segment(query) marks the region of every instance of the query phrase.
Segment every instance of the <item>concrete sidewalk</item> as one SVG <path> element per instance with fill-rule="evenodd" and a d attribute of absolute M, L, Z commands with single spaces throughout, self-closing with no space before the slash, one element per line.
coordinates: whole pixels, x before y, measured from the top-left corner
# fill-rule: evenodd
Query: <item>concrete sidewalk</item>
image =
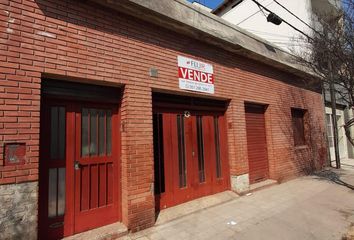
<path fill-rule="evenodd" d="M 196 212 L 161 225 L 120 238 L 126 240 L 137 239 L 141 240 L 178 239 L 217 239 L 260 240 L 264 239 L 275 240 L 302 240 L 313 239 L 324 240 L 331 239 L 340 240 L 349 230 L 350 225 L 354 223 L 354 170 L 346 169 L 337 171 L 331 169 L 312 176 L 303 177 L 275 186 L 255 192 L 248 196 L 243 196 L 222 204 Z"/>

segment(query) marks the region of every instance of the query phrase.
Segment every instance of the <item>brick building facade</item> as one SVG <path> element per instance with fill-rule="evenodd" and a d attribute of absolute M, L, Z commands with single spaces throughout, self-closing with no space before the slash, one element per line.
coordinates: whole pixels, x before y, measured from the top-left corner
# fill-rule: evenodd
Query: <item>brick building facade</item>
<path fill-rule="evenodd" d="M 282 181 L 323 166 L 326 158 L 325 133 L 322 98 L 320 92 L 305 85 L 301 76 L 265 63 L 227 50 L 173 29 L 168 29 L 100 4 L 88 1 L 14 0 L 0 0 L 0 149 L 0 238 L 23 237 L 36 238 L 52 227 L 60 229 L 59 234 L 70 235 L 95 227 L 92 223 L 78 222 L 75 206 L 78 174 L 73 169 L 74 161 L 81 161 L 73 157 L 80 148 L 72 131 L 79 134 L 74 122 L 77 112 L 71 103 L 81 109 L 87 108 L 91 116 L 95 116 L 92 109 L 105 109 L 112 105 L 112 110 L 106 111 L 104 128 L 109 136 L 108 119 L 112 113 L 113 144 L 112 153 L 115 158 L 109 163 L 98 162 L 97 174 L 101 177 L 100 164 L 106 164 L 102 174 L 112 174 L 113 190 L 112 196 L 115 214 L 108 222 L 121 221 L 131 230 L 135 231 L 152 226 L 155 220 L 156 197 L 153 190 L 156 173 L 154 161 L 154 145 L 155 137 L 153 123 L 155 96 L 167 102 L 174 98 L 197 102 L 201 101 L 224 105 L 223 126 L 219 129 L 226 137 L 225 144 L 219 139 L 226 154 L 221 154 L 228 173 L 223 187 L 240 192 L 247 191 L 249 186 L 249 155 L 251 139 L 247 138 L 247 108 L 256 104 L 263 108 L 266 153 L 267 159 L 267 178 Z M 214 66 L 215 94 L 207 94 L 183 90 L 178 87 L 177 56 L 188 57 Z M 60 199 L 60 172 L 62 168 L 66 169 L 64 185 L 65 213 L 61 224 L 41 228 L 41 212 L 48 213 L 50 207 L 46 199 L 51 190 L 48 176 L 56 176 L 56 200 Z M 60 115 L 60 106 L 64 106 L 64 139 L 65 145 L 63 166 L 48 166 L 45 157 L 53 136 L 54 112 Z M 304 131 L 306 144 L 297 147 L 294 140 L 292 109 L 300 109 L 303 113 Z M 89 169 L 91 182 L 101 178 L 91 174 L 96 169 L 93 165 Z M 150 76 L 150 69 L 158 70 L 157 76 Z M 56 175 L 47 172 L 41 175 L 41 171 L 49 171 L 56 168 Z M 187 5 L 189 10 L 201 14 L 197 9 Z M 58 141 L 60 146 L 60 123 L 58 123 Z M 103 140 L 107 153 L 109 140 Z M 106 204 L 111 193 L 104 193 Z M 200 107 L 190 108 L 192 115 Z M 89 206 L 97 204 L 90 198 Z M 80 112 L 82 127 L 84 113 Z M 55 213 L 59 214 L 59 202 Z M 26 150 L 21 156 L 21 148 Z M 81 169 L 81 179 L 85 176 Z M 79 195 L 85 194 L 81 188 Z M 111 96 L 114 90 L 117 96 Z M 161 5 L 168 4 L 161 0 Z"/>

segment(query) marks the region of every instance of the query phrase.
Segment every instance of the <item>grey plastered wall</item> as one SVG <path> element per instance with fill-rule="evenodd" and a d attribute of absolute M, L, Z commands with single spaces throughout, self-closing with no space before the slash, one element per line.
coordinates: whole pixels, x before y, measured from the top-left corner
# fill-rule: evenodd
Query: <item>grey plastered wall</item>
<path fill-rule="evenodd" d="M 31 240 L 37 239 L 37 235 L 38 195 L 38 182 L 27 182 L 29 183 L 12 184 L 0 185 L 0 240 L 9 239 L 22 239 Z"/>
<path fill-rule="evenodd" d="M 231 176 L 231 189 L 236 192 L 240 194 L 242 194 L 248 192 L 249 192 L 250 183 L 249 182 L 249 175 L 247 172 L 246 174 L 235 176 L 237 175 Z"/>

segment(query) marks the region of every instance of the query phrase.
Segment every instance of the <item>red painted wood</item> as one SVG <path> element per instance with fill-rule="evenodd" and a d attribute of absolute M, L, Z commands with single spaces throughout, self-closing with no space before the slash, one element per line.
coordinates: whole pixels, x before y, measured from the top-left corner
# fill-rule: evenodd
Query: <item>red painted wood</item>
<path fill-rule="evenodd" d="M 195 178 L 197 174 L 196 164 L 196 158 L 192 156 L 197 154 L 196 146 L 195 144 L 196 140 L 195 127 L 195 116 L 192 116 L 188 118 L 183 118 L 185 126 L 184 132 L 185 136 L 185 146 L 186 166 L 187 170 L 186 177 L 186 187 L 181 189 L 178 185 L 174 185 L 177 187 L 176 190 L 179 190 L 179 194 L 177 194 L 178 199 L 178 203 L 186 202 L 193 199 L 193 191 L 192 187 L 193 187 L 195 182 Z"/>
<path fill-rule="evenodd" d="M 120 148 L 119 121 L 120 117 L 117 105 L 103 104 L 105 105 L 94 104 L 87 102 L 76 102 L 56 99 L 43 98 L 43 102 L 41 112 L 41 134 L 41 140 L 40 177 L 39 183 L 40 187 L 39 212 L 39 239 L 57 239 L 94 228 L 115 222 L 120 220 L 121 213 L 120 204 L 120 167 L 118 163 Z M 112 154 L 108 156 L 81 157 L 81 107 L 102 108 L 112 110 Z M 65 215 L 54 218 L 48 218 L 48 170 L 51 168 L 60 168 L 66 168 L 66 196 Z M 64 106 L 66 109 L 66 143 L 65 160 L 50 159 L 50 106 Z M 74 163 L 77 159 L 81 165 L 80 170 L 74 170 Z M 53 224 L 60 227 L 53 228 Z M 61 226 L 56 223 L 62 222 Z M 104 145 L 106 149 L 106 140 Z"/>
<path fill-rule="evenodd" d="M 91 165 L 90 170 L 90 209 L 97 208 L 98 206 L 98 197 L 99 195 L 98 190 L 99 192 L 98 186 L 99 182 L 98 177 L 98 166 L 96 165 Z"/>
<path fill-rule="evenodd" d="M 74 184 L 67 184 L 74 181 L 74 171 L 75 171 L 73 167 L 67 167 L 66 170 L 66 210 L 64 218 L 64 236 L 69 236 L 74 234 L 74 223 L 75 217 L 74 212 L 74 200 L 75 188 Z M 72 129 L 75 129 L 75 107 L 71 104 L 69 110 L 67 113 L 67 118 L 68 118 L 67 122 L 68 124 L 66 129 L 67 137 L 67 146 L 75 146 L 75 131 Z M 73 166 L 74 159 L 75 153 L 75 147 L 66 147 L 66 166 Z"/>
<path fill-rule="evenodd" d="M 119 132 L 119 125 L 118 121 L 119 119 L 117 106 L 106 105 L 102 106 L 95 104 L 82 104 L 80 109 L 79 107 L 76 114 L 76 150 L 76 159 L 80 164 L 81 168 L 75 171 L 75 225 L 74 232 L 80 232 L 112 223 L 119 220 L 119 194 L 118 167 L 119 148 L 117 145 L 119 141 L 118 135 L 115 133 Z M 98 156 L 98 132 L 96 133 L 97 139 L 97 144 L 95 148 L 97 149 L 97 155 L 91 156 L 80 156 L 81 148 L 81 110 L 83 107 L 88 108 L 95 108 L 108 110 L 112 110 L 112 154 L 110 155 Z M 107 188 L 106 193 L 99 193 L 98 164 L 104 164 L 107 166 L 105 176 L 106 174 L 106 184 Z M 99 195 L 105 195 L 107 196 L 107 203 L 98 208 Z M 98 130 L 98 118 L 94 118 L 97 120 L 91 124 L 95 124 Z M 100 218 L 100 222 L 96 220 Z"/>
<path fill-rule="evenodd" d="M 204 160 L 205 178 L 205 182 L 201 183 L 199 181 L 199 177 L 197 180 L 198 191 L 195 192 L 196 197 L 200 197 L 214 193 L 213 192 L 213 186 L 212 188 L 214 178 L 213 178 L 215 170 L 215 165 L 213 162 L 215 159 L 215 145 L 213 127 L 213 116 L 208 116 L 204 115 L 203 117 L 202 115 L 203 132 L 204 152 Z M 198 151 L 198 155 L 200 154 Z"/>
<path fill-rule="evenodd" d="M 246 105 L 245 109 L 246 119 L 247 142 L 249 165 L 249 172 L 250 184 L 265 180 L 268 178 L 268 158 L 266 136 L 265 123 L 264 112 L 265 110 L 263 106 Z"/>
<path fill-rule="evenodd" d="M 84 211 L 89 209 L 90 195 L 90 188 L 89 183 L 90 185 L 90 180 L 89 167 L 87 166 L 82 166 L 80 172 L 81 170 L 81 174 L 76 176 L 78 176 L 78 177 L 77 181 L 80 182 L 81 186 L 80 197 L 79 207 L 80 205 L 80 211 Z"/>
<path fill-rule="evenodd" d="M 100 164 L 99 167 L 99 196 L 98 205 L 99 207 L 103 206 L 107 204 L 107 175 L 106 164 Z"/>
<path fill-rule="evenodd" d="M 176 115 L 172 114 L 166 114 L 166 118 L 163 114 L 163 131 L 164 137 L 163 135 L 164 147 L 167 149 L 164 152 L 164 159 L 165 163 L 173 167 L 165 167 L 165 190 L 166 189 L 164 194 L 162 194 L 161 201 L 161 207 L 164 208 L 168 206 L 169 202 L 173 201 L 173 196 L 175 195 L 175 191 L 174 186 L 179 184 L 178 163 L 178 149 L 177 134 L 177 130 Z M 164 126 L 166 122 L 166 127 Z M 167 178 L 166 176 L 171 176 Z"/>
<path fill-rule="evenodd" d="M 161 209 L 173 206 L 197 198 L 222 191 L 229 189 L 229 167 L 228 163 L 226 124 L 224 120 L 220 121 L 219 127 L 220 131 L 220 152 L 222 164 L 222 177 L 218 179 L 216 176 L 216 155 L 215 146 L 214 123 L 214 116 L 212 113 L 200 112 L 192 112 L 192 116 L 188 118 L 183 118 L 184 123 L 185 147 L 185 152 L 187 171 L 187 182 L 186 187 L 180 189 L 179 182 L 179 171 L 177 123 L 177 115 L 183 115 L 183 112 L 171 109 L 159 109 L 158 112 L 162 114 L 163 122 L 164 169 L 165 177 L 165 192 L 156 196 L 158 207 Z M 203 129 L 204 154 L 205 174 L 205 182 L 201 183 L 199 181 L 198 153 L 197 130 L 197 124 L 196 115 L 202 115 Z"/>
<path fill-rule="evenodd" d="M 190 139 L 191 143 L 190 145 L 192 148 L 190 152 L 190 156 L 189 161 L 190 165 L 187 169 L 187 173 L 189 172 L 186 177 L 190 177 L 190 181 L 191 189 L 190 187 L 191 193 L 191 197 L 190 198 L 192 199 L 197 197 L 199 192 L 200 192 L 199 185 L 199 174 L 198 159 L 199 157 L 197 135 L 197 120 L 196 115 L 193 115 L 189 118 L 184 118 L 186 119 L 190 119 L 191 128 L 190 132 L 191 134 Z"/>
<path fill-rule="evenodd" d="M 62 101 L 57 101 L 46 98 L 42 98 L 44 103 L 41 107 L 41 136 L 40 140 L 41 148 L 40 156 L 39 177 L 39 214 L 39 239 L 60 239 L 64 234 L 64 221 L 65 216 L 48 217 L 48 206 L 49 176 L 49 169 L 54 168 L 65 168 L 67 159 L 67 153 L 64 159 L 52 159 L 50 155 L 51 119 L 51 107 L 64 107 L 67 113 L 70 111 L 70 106 L 68 102 Z M 68 142 L 68 138 L 69 136 L 66 131 L 66 137 L 65 141 Z M 66 118 L 66 127 L 69 123 L 68 118 Z"/>
<path fill-rule="evenodd" d="M 107 171 L 106 175 L 107 175 L 106 181 L 107 187 L 107 194 L 106 192 L 107 198 L 107 205 L 112 204 L 113 200 L 113 182 L 111 181 L 113 178 L 113 168 L 112 164 L 107 164 Z"/>
<path fill-rule="evenodd" d="M 229 167 L 228 150 L 227 129 L 226 115 L 220 115 L 218 116 L 219 128 L 219 134 L 220 148 L 221 168 L 222 174 L 221 178 L 218 178 L 217 181 L 218 186 L 216 191 L 223 191 L 225 190 L 225 186 L 230 186 L 230 172 Z"/>

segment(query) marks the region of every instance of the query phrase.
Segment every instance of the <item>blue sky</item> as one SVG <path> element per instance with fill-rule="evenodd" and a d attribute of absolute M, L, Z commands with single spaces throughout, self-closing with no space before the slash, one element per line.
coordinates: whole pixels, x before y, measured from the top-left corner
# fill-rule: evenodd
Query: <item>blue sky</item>
<path fill-rule="evenodd" d="M 208 7 L 213 9 L 219 5 L 223 0 L 189 0 L 187 1 L 191 2 L 195 1 L 200 3 Z"/>

